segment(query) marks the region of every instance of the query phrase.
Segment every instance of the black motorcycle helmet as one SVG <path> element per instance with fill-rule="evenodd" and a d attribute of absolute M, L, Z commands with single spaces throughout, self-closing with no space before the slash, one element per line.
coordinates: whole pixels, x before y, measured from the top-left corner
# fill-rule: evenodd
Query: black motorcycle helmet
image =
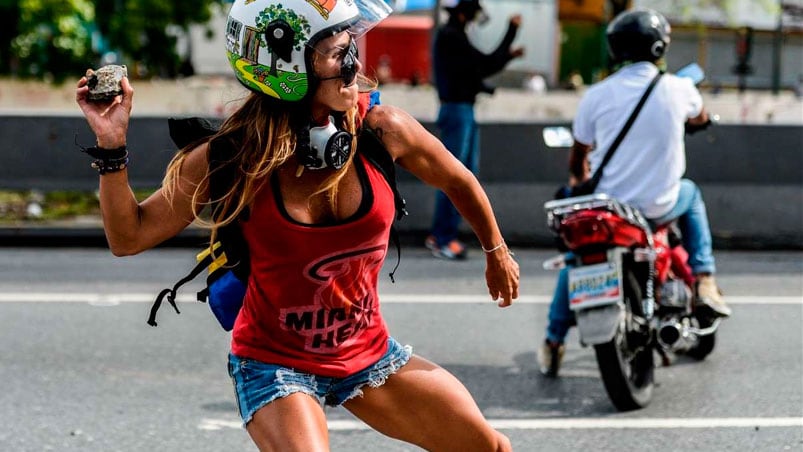
<path fill-rule="evenodd" d="M 607 28 L 606 34 L 608 50 L 614 63 L 647 61 L 656 62 L 664 55 L 669 45 L 671 28 L 664 16 L 654 10 L 644 9 L 634 9 L 620 14 L 611 21 Z"/>

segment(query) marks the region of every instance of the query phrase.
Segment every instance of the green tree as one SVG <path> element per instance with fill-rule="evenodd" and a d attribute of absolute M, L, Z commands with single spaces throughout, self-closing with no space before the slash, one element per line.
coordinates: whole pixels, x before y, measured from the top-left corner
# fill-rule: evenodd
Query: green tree
<path fill-rule="evenodd" d="M 145 75 L 152 75 L 171 78 L 182 73 L 182 65 L 187 66 L 189 54 L 183 61 L 175 44 L 180 36 L 188 37 L 190 25 L 207 23 L 211 17 L 212 7 L 224 5 L 224 0 L 167 1 L 163 0 L 95 0 L 96 8 L 96 25 L 98 30 L 108 43 L 108 47 L 117 51 L 122 55 L 123 61 L 133 63 L 145 71 Z"/>
<path fill-rule="evenodd" d="M 297 51 L 301 51 L 301 41 L 306 39 L 311 31 L 311 27 L 305 17 L 297 15 L 293 10 L 284 8 L 280 5 L 271 5 L 260 12 L 255 24 L 258 31 L 259 31 L 260 47 L 271 48 L 271 60 L 270 75 L 277 75 L 277 56 L 275 51 L 269 46 L 263 33 L 271 22 L 275 20 L 282 20 L 286 22 L 293 31 L 293 40 L 292 44 Z"/>
<path fill-rule="evenodd" d="M 16 25 L 18 35 L 10 42 L 10 48 L 19 64 L 17 71 L 19 75 L 41 77 L 61 81 L 70 74 L 81 73 L 87 66 L 87 61 L 93 57 L 89 27 L 94 18 L 94 8 L 90 0 L 22 0 L 18 2 L 4 2 L 10 7 L 15 3 L 19 13 Z"/>
<path fill-rule="evenodd" d="M 176 49 L 179 37 L 189 38 L 189 26 L 208 23 L 214 7 L 223 7 L 225 0 L 179 0 L 175 1 L 153 0 L 0 0 L 0 73 L 60 81 L 80 75 L 88 68 L 97 66 L 103 53 L 113 51 L 120 57 L 117 62 L 136 68 L 132 75 L 172 77 L 193 72 L 189 63 L 191 49 Z"/>

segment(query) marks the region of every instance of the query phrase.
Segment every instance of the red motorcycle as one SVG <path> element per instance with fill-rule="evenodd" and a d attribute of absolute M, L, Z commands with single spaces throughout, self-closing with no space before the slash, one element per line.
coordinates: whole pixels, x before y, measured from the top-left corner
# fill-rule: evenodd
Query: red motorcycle
<path fill-rule="evenodd" d="M 593 346 L 605 389 L 616 408 L 623 411 L 642 408 L 651 401 L 654 384 L 654 352 L 658 353 L 664 365 L 670 364 L 677 353 L 701 360 L 713 351 L 715 343 L 715 333 L 721 321 L 694 311 L 694 279 L 674 224 L 664 225 L 651 225 L 638 210 L 604 194 L 594 194 L 546 202 L 544 206 L 549 227 L 557 234 L 568 252 L 546 261 L 543 267 L 554 270 L 569 265 L 569 293 L 570 309 L 574 312 L 581 344 Z"/>

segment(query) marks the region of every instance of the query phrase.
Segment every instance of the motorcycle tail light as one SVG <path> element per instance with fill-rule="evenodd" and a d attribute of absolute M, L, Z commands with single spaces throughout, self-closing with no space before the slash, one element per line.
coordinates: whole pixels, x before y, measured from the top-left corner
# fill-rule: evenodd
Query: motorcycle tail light
<path fill-rule="evenodd" d="M 608 247 L 619 246 L 625 247 L 642 246 L 647 245 L 647 237 L 644 230 L 611 212 L 594 210 L 584 210 L 562 219 L 559 229 L 562 237 L 569 249 L 576 249 L 592 245 L 600 245 Z"/>
<path fill-rule="evenodd" d="M 599 252 L 595 253 L 585 254 L 581 257 L 583 265 L 591 265 L 601 263 L 608 261 L 608 257 L 607 252 Z"/>
<path fill-rule="evenodd" d="M 575 249 L 590 245 L 604 244 L 610 242 L 613 234 L 605 218 L 606 215 L 601 213 L 593 216 L 585 215 L 570 217 L 564 220 L 561 225 L 561 234 L 567 246 L 571 249 Z"/>

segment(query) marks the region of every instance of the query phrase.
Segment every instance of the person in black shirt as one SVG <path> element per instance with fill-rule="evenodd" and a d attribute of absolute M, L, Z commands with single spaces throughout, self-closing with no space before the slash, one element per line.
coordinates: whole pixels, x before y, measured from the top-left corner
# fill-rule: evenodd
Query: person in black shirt
<path fill-rule="evenodd" d="M 443 144 L 472 172 L 477 174 L 479 161 L 479 133 L 474 114 L 475 97 L 480 93 L 493 94 L 494 89 L 483 80 L 502 70 L 511 60 L 524 55 L 524 49 L 510 47 L 521 23 L 521 16 L 517 14 L 510 17 L 507 31 L 498 47 L 491 54 L 485 54 L 472 45 L 466 33 L 466 25 L 484 14 L 478 0 L 452 0 L 445 8 L 449 14 L 449 20 L 437 30 L 434 42 L 433 59 L 435 80 L 440 102 L 437 124 Z M 457 238 L 460 215 L 444 192 L 437 191 L 434 214 L 431 232 L 425 243 L 435 256 L 446 259 L 465 259 L 467 255 L 465 247 Z"/>

